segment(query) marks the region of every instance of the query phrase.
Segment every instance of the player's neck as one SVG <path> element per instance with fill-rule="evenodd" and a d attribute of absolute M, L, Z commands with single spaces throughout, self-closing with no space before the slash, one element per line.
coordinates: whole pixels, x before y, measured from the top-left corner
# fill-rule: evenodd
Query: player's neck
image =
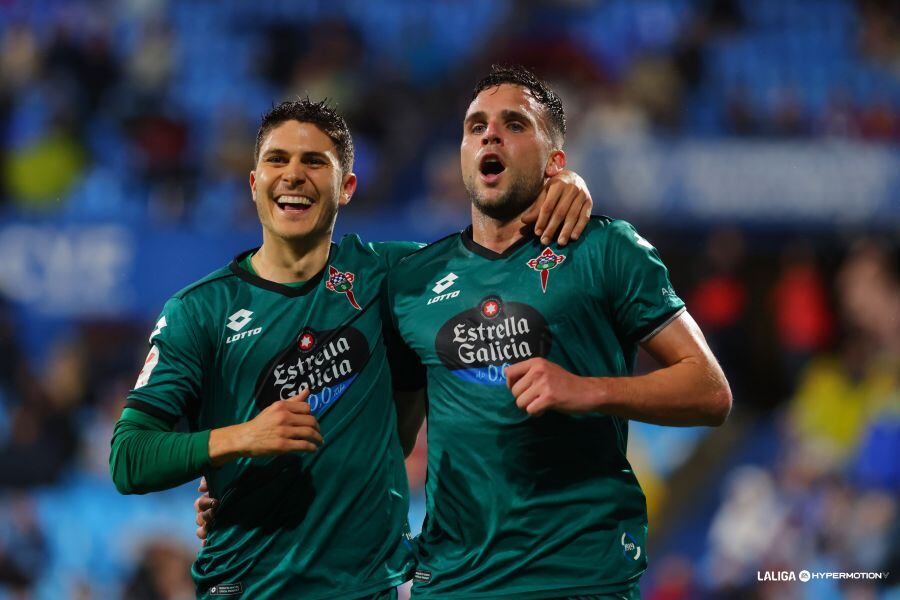
<path fill-rule="evenodd" d="M 472 238 L 475 243 L 497 253 L 502 253 L 525 236 L 528 229 L 521 219 L 521 214 L 508 221 L 501 221 L 488 216 L 481 212 L 473 205 L 471 209 L 472 219 Z"/>
<path fill-rule="evenodd" d="M 259 276 L 264 279 L 278 283 L 292 283 L 309 280 L 324 268 L 328 258 L 331 242 L 330 234 L 318 240 L 310 240 L 306 243 L 290 241 L 274 238 L 264 233 L 263 244 L 251 259 L 252 266 Z"/>

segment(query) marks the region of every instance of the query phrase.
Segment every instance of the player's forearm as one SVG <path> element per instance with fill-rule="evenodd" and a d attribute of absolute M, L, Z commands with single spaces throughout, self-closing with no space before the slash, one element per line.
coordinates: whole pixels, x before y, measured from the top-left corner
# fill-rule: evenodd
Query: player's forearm
<path fill-rule="evenodd" d="M 181 433 L 151 429 L 144 424 L 123 418 L 115 426 L 110 457 L 110 470 L 113 481 L 118 491 L 124 494 L 139 494 L 166 489 L 177 486 L 197 478 L 209 463 L 207 448 L 209 432 Z"/>
<path fill-rule="evenodd" d="M 591 388 L 591 402 L 598 412 L 655 424 L 674 426 L 719 426 L 724 422 L 731 408 L 732 397 L 727 381 L 717 365 L 709 365 L 702 362 L 684 361 L 642 376 L 610 378 L 594 378 Z"/>
<path fill-rule="evenodd" d="M 248 455 L 247 442 L 246 444 L 242 425 L 231 426 L 215 429 L 210 432 L 208 449 L 210 461 L 213 467 L 218 467 L 223 465 L 242 456 Z"/>

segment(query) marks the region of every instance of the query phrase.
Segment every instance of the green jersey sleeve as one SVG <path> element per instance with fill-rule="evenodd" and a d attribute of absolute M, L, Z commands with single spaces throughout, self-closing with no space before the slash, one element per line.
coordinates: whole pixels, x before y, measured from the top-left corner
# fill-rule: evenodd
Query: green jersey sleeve
<path fill-rule="evenodd" d="M 394 389 L 404 391 L 412 391 L 424 388 L 426 380 L 426 372 L 420 358 L 405 342 L 400 335 L 395 321 L 390 290 L 390 281 L 391 277 L 389 272 L 382 286 L 382 312 L 383 334 Z M 406 256 L 425 245 L 412 242 L 380 242 L 372 245 L 381 247 L 383 256 L 387 257 L 389 269 Z"/>
<path fill-rule="evenodd" d="M 190 313 L 182 299 L 176 296 L 167 301 L 149 340 L 150 349 L 135 386 L 128 395 L 127 407 L 141 410 L 155 417 L 174 423 L 182 415 L 189 415 L 199 401 L 204 359 L 202 344 L 194 328 L 196 320 Z"/>
<path fill-rule="evenodd" d="M 115 427 L 111 444 L 110 471 L 114 484 L 119 492 L 125 494 L 140 494 L 170 488 L 199 477 L 203 468 L 209 464 L 208 444 L 210 432 L 182 433 L 171 431 L 171 424 L 138 410 L 126 408 Z"/>
<path fill-rule="evenodd" d="M 619 220 L 611 223 L 603 260 L 604 273 L 609 283 L 609 303 L 612 314 L 619 329 L 627 338 L 641 342 L 647 341 L 684 311 L 684 303 L 676 294 L 669 279 L 668 271 L 654 246 L 644 238 L 627 222 Z"/>

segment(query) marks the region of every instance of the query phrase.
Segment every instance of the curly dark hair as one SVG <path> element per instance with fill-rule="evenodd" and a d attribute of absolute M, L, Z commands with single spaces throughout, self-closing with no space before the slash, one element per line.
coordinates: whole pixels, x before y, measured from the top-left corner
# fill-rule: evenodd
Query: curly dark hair
<path fill-rule="evenodd" d="M 353 170 L 354 154 L 352 136 L 345 120 L 326 99 L 318 102 L 312 102 L 309 97 L 305 98 L 282 102 L 263 115 L 256 137 L 254 156 L 254 165 L 258 162 L 260 149 L 267 135 L 275 128 L 286 121 L 295 120 L 302 123 L 309 123 L 316 126 L 331 139 L 335 146 L 342 171 L 347 174 Z"/>
<path fill-rule="evenodd" d="M 544 109 L 547 124 L 554 141 L 561 147 L 564 141 L 566 130 L 566 119 L 562 101 L 555 91 L 544 81 L 539 78 L 531 71 L 520 65 L 503 65 L 493 64 L 489 74 L 480 80 L 475 86 L 471 99 L 474 100 L 483 90 L 505 84 L 519 85 L 526 89 Z"/>

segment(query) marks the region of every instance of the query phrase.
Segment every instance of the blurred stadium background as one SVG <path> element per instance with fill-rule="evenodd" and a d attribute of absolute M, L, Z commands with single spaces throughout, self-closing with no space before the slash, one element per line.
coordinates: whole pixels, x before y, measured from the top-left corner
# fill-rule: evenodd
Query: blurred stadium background
<path fill-rule="evenodd" d="M 435 239 L 467 223 L 467 206 L 458 171 L 460 125 L 471 87 L 493 61 L 529 64 L 562 92 L 569 116 L 568 157 L 590 185 L 598 212 L 628 219 L 659 248 L 690 311 L 701 324 L 732 382 L 736 410 L 721 430 L 634 426 L 629 450 L 650 504 L 650 568 L 642 583 L 644 598 L 900 598 L 900 279 L 897 265 L 900 224 L 900 3 L 889 0 L 570 0 L 557 2 L 486 0 L 120 1 L 0 0 L 0 499 L 0 598 L 188 598 L 194 593 L 186 569 L 199 544 L 193 537 L 193 486 L 144 497 L 120 497 L 108 479 L 107 458 L 112 427 L 143 360 L 147 335 L 166 297 L 259 240 L 258 223 L 246 188 L 257 119 L 274 102 L 297 95 L 330 97 L 349 118 L 356 143 L 361 189 L 339 220 L 339 232 L 359 232 L 364 239 Z M 758 571 L 891 571 L 890 581 L 758 582 Z M 424 447 L 410 461 L 413 526 L 421 524 Z"/>

